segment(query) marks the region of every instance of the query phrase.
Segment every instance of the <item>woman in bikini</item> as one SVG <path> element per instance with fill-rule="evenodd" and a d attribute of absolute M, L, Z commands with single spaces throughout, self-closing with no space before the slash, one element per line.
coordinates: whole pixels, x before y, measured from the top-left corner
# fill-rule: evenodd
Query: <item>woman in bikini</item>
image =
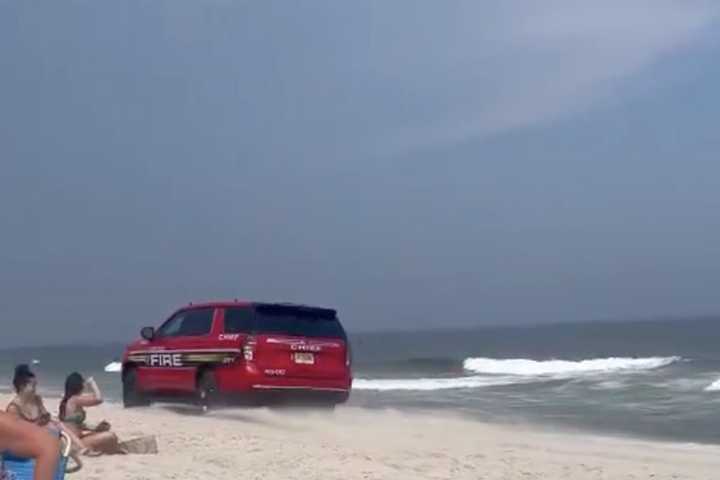
<path fill-rule="evenodd" d="M 35 375 L 26 364 L 16 366 L 13 380 L 13 384 L 16 394 L 5 410 L 10 414 L 19 419 L 47 429 L 57 434 L 62 431 L 71 438 L 73 447 L 71 455 L 76 465 L 71 471 L 78 471 L 82 466 L 82 462 L 79 457 L 79 452 L 85 448 L 82 441 L 73 433 L 64 428 L 59 422 L 53 421 L 51 416 L 45 407 L 42 398 L 37 392 L 37 380 Z"/>
<path fill-rule="evenodd" d="M 41 426 L 49 426 L 51 422 L 51 416 L 44 406 L 42 399 L 37 393 L 37 381 L 34 373 L 30 370 L 28 366 L 23 364 L 16 367 L 13 379 L 13 384 L 16 395 L 8 405 L 6 411 L 25 421 Z"/>
<path fill-rule="evenodd" d="M 60 404 L 59 413 L 59 418 L 65 428 L 80 438 L 86 449 L 105 454 L 121 454 L 128 453 L 120 445 L 117 436 L 110 429 L 110 424 L 104 421 L 94 427 L 86 425 L 86 415 L 85 408 L 100 405 L 103 401 L 101 393 L 95 381 L 91 378 L 86 381 L 79 373 L 74 372 L 67 377 L 65 384 L 65 394 Z"/>

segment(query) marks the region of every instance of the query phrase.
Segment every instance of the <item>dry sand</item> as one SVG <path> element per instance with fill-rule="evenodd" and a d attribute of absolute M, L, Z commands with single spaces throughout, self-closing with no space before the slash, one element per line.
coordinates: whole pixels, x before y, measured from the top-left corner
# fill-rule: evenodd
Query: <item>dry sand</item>
<path fill-rule="evenodd" d="M 535 427 L 490 425 L 443 414 L 410 414 L 393 411 L 371 411 L 354 408 L 340 408 L 334 412 L 272 411 L 261 409 L 230 409 L 199 416 L 193 408 L 156 405 L 148 408 L 125 410 L 117 405 L 104 405 L 89 411 L 91 421 L 110 420 L 122 439 L 154 433 L 158 439 L 160 454 L 86 458 L 84 470 L 67 478 L 79 480 L 239 479 L 465 479 L 720 479 L 720 447 L 604 437 L 596 435 L 552 432 Z M 57 401 L 45 400 L 53 412 Z M 9 398 L 0 398 L 4 405 Z"/>

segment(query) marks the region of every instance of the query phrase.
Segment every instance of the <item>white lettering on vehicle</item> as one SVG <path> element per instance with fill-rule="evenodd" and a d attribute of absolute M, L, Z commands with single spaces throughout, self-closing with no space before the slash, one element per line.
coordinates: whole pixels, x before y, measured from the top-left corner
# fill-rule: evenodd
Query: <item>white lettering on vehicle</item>
<path fill-rule="evenodd" d="M 267 369 L 265 370 L 264 371 L 265 375 L 272 376 L 283 376 L 287 373 L 285 369 Z"/>
<path fill-rule="evenodd" d="M 241 335 L 237 334 L 220 334 L 219 336 L 219 340 L 228 340 L 235 341 L 239 339 Z"/>
<path fill-rule="evenodd" d="M 317 352 L 321 351 L 321 346 L 317 345 L 300 344 L 294 343 L 296 344 L 291 344 L 291 350 L 295 351 L 308 352 Z"/>
<path fill-rule="evenodd" d="M 154 353 L 149 355 L 148 362 L 150 366 L 157 367 L 182 367 L 182 361 L 181 354 L 156 354 Z"/>

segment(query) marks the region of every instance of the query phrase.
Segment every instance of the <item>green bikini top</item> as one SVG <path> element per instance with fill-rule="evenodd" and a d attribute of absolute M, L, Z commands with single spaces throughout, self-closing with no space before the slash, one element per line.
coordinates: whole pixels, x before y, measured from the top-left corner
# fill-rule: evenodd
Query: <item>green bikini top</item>
<path fill-rule="evenodd" d="M 86 413 L 83 409 L 79 409 L 74 413 L 67 415 L 61 421 L 69 423 L 73 423 L 81 427 L 85 422 L 86 418 Z"/>

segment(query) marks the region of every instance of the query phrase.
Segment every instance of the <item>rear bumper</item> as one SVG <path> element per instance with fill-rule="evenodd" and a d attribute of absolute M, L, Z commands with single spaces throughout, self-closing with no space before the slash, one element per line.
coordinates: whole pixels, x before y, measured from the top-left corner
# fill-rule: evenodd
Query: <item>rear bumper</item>
<path fill-rule="evenodd" d="M 282 385 L 252 384 L 252 390 L 265 391 L 271 391 L 275 390 L 280 391 L 300 391 L 304 390 L 309 391 L 343 393 L 347 393 L 351 390 L 347 388 L 325 387 L 321 387 L 305 385 L 292 386 Z"/>
<path fill-rule="evenodd" d="M 215 374 L 219 391 L 227 394 L 253 392 L 308 392 L 347 395 L 351 392 L 352 380 L 349 368 L 345 376 L 328 378 L 319 377 L 307 378 L 288 377 L 280 375 L 267 375 L 250 364 L 240 363 L 242 364 L 224 366 L 216 370 Z"/>

